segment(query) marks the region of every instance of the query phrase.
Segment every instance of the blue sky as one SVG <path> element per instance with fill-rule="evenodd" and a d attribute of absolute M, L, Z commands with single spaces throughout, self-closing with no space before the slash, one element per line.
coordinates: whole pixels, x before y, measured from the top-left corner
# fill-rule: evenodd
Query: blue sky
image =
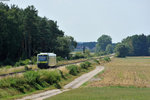
<path fill-rule="evenodd" d="M 103 34 L 111 35 L 113 42 L 120 42 L 123 38 L 136 34 L 141 34 L 143 33 L 147 35 L 150 34 L 150 0 L 11 0 L 9 1 L 8 1 L 3 2 L 12 5 L 10 4 L 15 4 L 22 8 L 24 8 L 30 5 L 34 5 L 37 10 L 38 10 L 39 14 L 39 16 L 45 16 L 48 18 L 58 22 L 59 28 L 64 31 L 66 35 L 69 35 L 74 37 L 78 42 L 97 41 L 97 39 Z"/>

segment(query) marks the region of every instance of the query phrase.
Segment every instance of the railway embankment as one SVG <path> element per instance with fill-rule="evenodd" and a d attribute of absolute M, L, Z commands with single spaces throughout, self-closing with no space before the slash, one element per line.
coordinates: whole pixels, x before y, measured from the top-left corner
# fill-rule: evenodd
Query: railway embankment
<path fill-rule="evenodd" d="M 32 70 L 19 75 L 15 75 L 1 79 L 0 80 L 0 98 L 3 99 L 14 99 L 20 97 L 21 97 L 35 93 L 42 92 L 46 90 L 55 89 L 60 89 L 64 86 L 83 74 L 88 72 L 94 69 L 95 67 L 103 62 L 108 62 L 103 59 L 104 60 L 98 61 L 94 60 L 90 62 L 86 61 L 87 62 L 83 62 L 77 65 L 70 65 L 65 67 L 61 67 L 56 69 L 44 69 L 33 71 Z"/>

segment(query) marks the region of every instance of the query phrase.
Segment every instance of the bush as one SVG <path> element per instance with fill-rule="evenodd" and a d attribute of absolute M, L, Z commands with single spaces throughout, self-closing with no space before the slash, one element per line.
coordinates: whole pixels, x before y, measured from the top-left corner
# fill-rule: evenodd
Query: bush
<path fill-rule="evenodd" d="M 58 83 L 61 79 L 61 74 L 59 70 L 56 70 L 52 71 L 41 71 L 39 72 L 43 75 L 40 76 L 43 76 L 39 79 L 42 81 L 45 81 L 50 84 L 51 84 L 51 85 L 55 83 L 58 84 Z"/>
<path fill-rule="evenodd" d="M 67 66 L 68 71 L 69 69 L 69 74 L 74 75 L 76 76 L 79 72 L 78 67 L 77 65 L 71 65 Z"/>
<path fill-rule="evenodd" d="M 97 52 L 96 55 L 98 56 L 102 56 L 108 54 L 104 51 L 99 51 L 101 52 Z"/>
<path fill-rule="evenodd" d="M 29 64 L 36 64 L 37 62 L 37 56 L 33 56 L 32 58 L 31 56 L 31 63 Z"/>
<path fill-rule="evenodd" d="M 91 63 L 87 61 L 85 63 L 87 67 L 91 67 Z"/>
<path fill-rule="evenodd" d="M 61 61 L 65 60 L 65 59 L 59 56 L 57 56 L 57 61 Z"/>
<path fill-rule="evenodd" d="M 115 52 L 117 57 L 126 57 L 128 55 L 129 49 L 125 44 L 122 44 L 120 43 L 116 45 L 115 48 Z"/>
<path fill-rule="evenodd" d="M 111 61 L 110 57 L 106 56 L 105 58 L 104 56 L 104 61 L 108 61 L 107 62 Z"/>
<path fill-rule="evenodd" d="M 90 68 L 91 64 L 91 63 L 87 61 L 82 63 L 81 62 L 80 67 L 84 69 L 88 69 L 89 66 Z"/>
<path fill-rule="evenodd" d="M 16 62 L 15 66 L 22 66 L 26 65 L 31 64 L 31 60 L 27 59 L 25 60 L 21 60 L 18 62 Z"/>
<path fill-rule="evenodd" d="M 72 60 L 73 59 L 85 58 L 84 54 L 83 54 L 80 52 L 76 52 L 74 56 L 73 54 Z"/>
<path fill-rule="evenodd" d="M 93 61 L 98 64 L 100 64 L 100 62 L 96 59 L 93 60 Z"/>
<path fill-rule="evenodd" d="M 5 66 L 6 69 L 12 68 L 12 66 L 10 65 Z"/>
<path fill-rule="evenodd" d="M 80 66 L 80 67 L 84 69 L 88 69 L 88 68 L 85 63 L 81 63 Z"/>

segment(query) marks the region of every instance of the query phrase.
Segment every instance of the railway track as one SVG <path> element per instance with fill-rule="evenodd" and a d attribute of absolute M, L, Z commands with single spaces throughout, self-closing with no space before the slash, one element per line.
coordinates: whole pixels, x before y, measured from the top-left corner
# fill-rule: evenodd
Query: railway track
<path fill-rule="evenodd" d="M 24 69 L 24 71 L 14 72 L 6 74 L 2 74 L 1 73 L 0 78 L 4 78 L 5 77 L 14 75 L 24 73 L 28 71 L 35 71 L 39 69 L 35 69 L 33 70 L 29 70 L 25 71 Z M 55 67 L 49 68 L 47 69 L 54 69 L 64 66 L 74 64 L 81 63 L 86 61 L 90 61 L 94 59 L 86 59 L 86 60 L 74 62 L 65 64 L 56 65 Z M 34 65 L 29 65 L 32 66 Z M 97 57 L 96 59 L 98 59 Z"/>
<path fill-rule="evenodd" d="M 91 61 L 95 59 L 104 58 L 106 56 L 101 56 L 99 57 L 92 58 L 90 59 L 86 59 L 82 61 L 79 61 L 70 63 L 57 65 L 54 67 L 52 68 L 54 69 L 64 66 L 74 64 L 81 63 L 87 61 Z M 5 77 L 14 75 L 24 73 L 28 71 L 35 71 L 39 69 L 33 69 L 35 70 L 30 70 L 24 71 L 26 70 L 18 72 L 14 72 L 6 74 L 2 74 L 1 73 L 0 78 L 4 78 Z M 109 55 L 109 57 L 112 57 L 114 55 Z M 32 64 L 31 66 L 33 66 Z M 50 69 L 49 67 L 48 69 Z"/>

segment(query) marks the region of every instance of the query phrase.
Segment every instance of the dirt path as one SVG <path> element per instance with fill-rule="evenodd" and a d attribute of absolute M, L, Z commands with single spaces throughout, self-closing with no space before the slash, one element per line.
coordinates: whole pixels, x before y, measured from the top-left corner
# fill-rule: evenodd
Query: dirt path
<path fill-rule="evenodd" d="M 20 100 L 42 100 L 47 98 L 61 93 L 65 91 L 69 91 L 71 89 L 78 88 L 79 87 L 84 83 L 89 80 L 93 77 L 100 72 L 104 70 L 104 67 L 102 66 L 97 66 L 96 69 L 95 69 L 92 71 L 88 73 L 84 74 L 81 76 L 77 78 L 70 83 L 64 86 L 64 88 L 62 90 L 58 89 L 51 90 L 37 94 L 36 94 L 22 98 L 23 99 L 17 99 Z"/>

